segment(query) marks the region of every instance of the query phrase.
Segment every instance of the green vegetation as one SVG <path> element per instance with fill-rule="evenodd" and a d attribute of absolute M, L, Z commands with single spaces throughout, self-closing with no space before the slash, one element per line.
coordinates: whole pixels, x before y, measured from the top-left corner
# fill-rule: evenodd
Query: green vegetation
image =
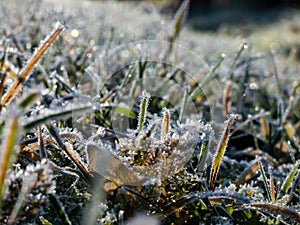
<path fill-rule="evenodd" d="M 185 0 L 171 21 L 165 18 L 149 3 L 141 3 L 134 7 L 128 3 L 103 2 L 82 2 L 79 6 L 67 1 L 63 6 L 49 2 L 32 1 L 11 1 L 2 5 L 0 67 L 1 76 L 0 87 L 1 100 L 0 127 L 1 148 L 0 153 L 0 224 L 130 224 L 140 224 L 141 220 L 149 224 L 300 224 L 300 172 L 299 168 L 300 148 L 299 138 L 300 126 L 299 102 L 300 86 L 297 45 L 285 45 L 283 49 L 260 45 L 256 48 L 257 39 L 249 43 L 237 39 L 230 41 L 227 35 L 222 41 L 210 34 L 197 34 L 184 28 L 189 2 Z"/>

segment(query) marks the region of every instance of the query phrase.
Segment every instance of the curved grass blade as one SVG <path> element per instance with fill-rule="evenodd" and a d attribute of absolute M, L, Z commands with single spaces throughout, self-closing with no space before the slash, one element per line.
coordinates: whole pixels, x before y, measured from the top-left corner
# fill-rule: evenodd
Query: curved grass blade
<path fill-rule="evenodd" d="M 75 115 L 79 114 L 79 115 L 86 112 L 91 112 L 92 108 L 93 109 L 92 105 L 88 104 L 89 105 L 79 106 L 76 108 L 64 109 L 59 111 L 49 112 L 46 115 L 38 117 L 28 122 L 23 126 L 25 130 L 28 130 L 40 125 L 42 125 L 50 122 L 54 120 L 61 120 L 65 118 L 69 118 Z"/>
<path fill-rule="evenodd" d="M 235 115 L 229 115 L 229 119 L 226 121 L 226 125 L 222 135 L 218 144 L 216 152 L 214 156 L 212 166 L 211 165 L 210 181 L 209 186 L 212 191 L 214 188 L 215 181 L 224 155 L 227 145 L 230 135 L 230 128 L 233 123 L 235 119 Z"/>
<path fill-rule="evenodd" d="M 178 199 L 173 203 L 171 203 L 163 207 L 163 211 L 165 215 L 170 215 L 179 209 L 183 207 L 198 201 L 211 198 L 211 199 L 215 199 L 219 198 L 220 199 L 227 200 L 232 203 L 239 204 L 241 205 L 247 203 L 245 204 L 250 203 L 249 199 L 243 195 L 236 192 L 214 191 L 210 191 L 206 192 L 199 192 L 183 196 Z"/>
<path fill-rule="evenodd" d="M 300 213 L 293 209 L 292 209 L 282 206 L 269 203 L 253 203 L 244 205 L 242 206 L 248 209 L 249 207 L 263 212 L 272 214 L 275 216 L 277 216 L 279 214 L 292 220 L 293 221 L 297 221 L 299 224 L 300 220 Z"/>
<path fill-rule="evenodd" d="M 1 152 L 0 163 L 0 204 L 1 206 L 2 196 L 2 192 L 4 184 L 5 177 L 8 169 L 9 169 L 11 161 L 14 151 L 14 147 L 15 145 L 18 140 L 18 136 L 19 126 L 18 116 L 13 116 L 10 121 L 7 122 L 6 131 L 7 132 L 3 140 L 3 143 L 1 147 L 0 154 Z"/>
<path fill-rule="evenodd" d="M 59 21 L 54 31 L 50 34 L 51 35 L 44 40 L 41 45 L 36 51 L 32 57 L 26 65 L 21 72 L 20 76 L 18 78 L 9 89 L 5 95 L 3 97 L 1 103 L 1 108 L 7 104 L 18 92 L 22 85 L 28 77 L 33 69 L 35 65 L 48 48 L 54 41 L 62 31 L 63 31 L 64 27 Z"/>

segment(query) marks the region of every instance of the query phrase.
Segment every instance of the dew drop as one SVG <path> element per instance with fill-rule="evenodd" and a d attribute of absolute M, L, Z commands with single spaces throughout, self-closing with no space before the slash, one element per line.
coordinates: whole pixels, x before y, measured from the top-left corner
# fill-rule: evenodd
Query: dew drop
<path fill-rule="evenodd" d="M 74 28 L 71 32 L 71 36 L 74 38 L 78 38 L 79 34 L 80 34 L 79 30 L 75 29 Z"/>

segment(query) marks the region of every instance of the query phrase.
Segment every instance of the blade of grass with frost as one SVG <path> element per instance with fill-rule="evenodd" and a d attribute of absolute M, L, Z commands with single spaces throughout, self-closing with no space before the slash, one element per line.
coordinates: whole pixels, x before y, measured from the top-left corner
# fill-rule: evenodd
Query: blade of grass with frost
<path fill-rule="evenodd" d="M 31 129 L 39 125 L 42 125 L 51 121 L 56 120 L 61 120 L 65 118 L 75 117 L 73 116 L 78 115 L 79 115 L 83 113 L 90 112 L 94 109 L 93 108 L 91 105 L 86 105 L 84 106 L 80 106 L 76 108 L 67 109 L 59 110 L 61 111 L 48 112 L 46 115 L 40 116 L 28 122 L 23 125 L 24 129 L 27 130 Z"/>
<path fill-rule="evenodd" d="M 267 196 L 268 201 L 271 202 L 272 200 L 270 189 L 268 180 L 267 179 L 264 168 L 263 167 L 261 161 L 258 161 L 259 168 L 263 179 L 264 185 L 266 190 Z"/>
<path fill-rule="evenodd" d="M 293 221 L 297 221 L 299 224 L 300 220 L 300 213 L 293 209 L 282 206 L 276 204 L 268 203 L 252 203 L 244 205 L 245 208 L 253 208 L 263 212 L 267 213 L 271 215 L 277 215 L 279 214 L 292 220 Z"/>
<path fill-rule="evenodd" d="M 229 119 L 226 121 L 226 125 L 222 135 L 218 144 L 216 152 L 214 156 L 213 161 L 211 168 L 210 179 L 210 185 L 209 183 L 210 189 L 214 189 L 214 185 L 218 172 L 219 169 L 225 152 L 230 135 L 230 128 L 232 124 L 234 121 L 234 115 L 229 115 Z"/>
<path fill-rule="evenodd" d="M 5 131 L 6 133 L 4 137 L 3 142 L 1 149 L 0 166 L 0 206 L 1 204 L 2 198 L 2 194 L 4 183 L 5 177 L 8 169 L 9 169 L 11 161 L 11 157 L 13 156 L 14 152 L 14 147 L 17 141 L 18 141 L 18 137 L 19 125 L 18 116 L 15 116 L 10 119 L 10 121 L 7 121 L 7 126 L 5 127 Z"/>
<path fill-rule="evenodd" d="M 275 184 L 274 179 L 272 173 L 272 167 L 270 166 L 268 167 L 269 177 L 270 188 L 271 198 L 272 202 L 275 202 L 276 200 L 276 195 Z"/>
<path fill-rule="evenodd" d="M 225 199 L 232 202 L 233 203 L 241 205 L 246 203 L 247 204 L 251 202 L 248 198 L 241 194 L 236 192 L 224 191 L 209 191 L 207 192 L 198 192 L 186 195 L 179 198 L 173 202 L 163 207 L 163 211 L 166 215 L 170 215 L 175 212 L 175 211 L 184 207 L 197 201 L 206 199 L 213 198 Z M 202 200 L 201 204 L 203 204 L 205 208 L 206 207 L 207 207 L 205 203 Z"/>
<path fill-rule="evenodd" d="M 91 182 L 92 178 L 93 178 L 86 166 L 83 163 L 80 159 L 71 148 L 67 147 L 64 143 L 63 140 L 59 134 L 58 130 L 57 129 L 54 125 L 50 124 L 47 124 L 46 126 L 49 132 L 58 144 L 59 146 L 67 155 L 73 162 L 77 167 L 87 182 Z"/>
<path fill-rule="evenodd" d="M 1 107 L 5 106 L 18 92 L 22 85 L 28 77 L 33 69 L 35 65 L 48 48 L 54 41 L 62 31 L 63 31 L 64 27 L 60 22 L 58 22 L 55 29 L 50 35 L 50 36 L 45 39 L 40 46 L 33 55 L 32 57 L 26 65 L 22 70 L 19 77 L 18 78 L 8 90 L 1 100 Z"/>
<path fill-rule="evenodd" d="M 233 71 L 236 65 L 238 59 L 239 59 L 243 52 L 245 50 L 249 47 L 248 46 L 246 43 L 242 43 L 241 47 L 240 48 L 236 54 L 235 57 L 232 62 L 230 66 L 228 72 L 228 76 L 229 74 L 230 79 L 232 79 L 233 73 Z"/>
<path fill-rule="evenodd" d="M 179 122 L 182 122 L 183 120 L 184 115 L 188 99 L 188 96 L 190 89 L 188 85 L 186 87 L 185 85 L 183 100 L 182 98 L 182 102 L 179 116 Z"/>
<path fill-rule="evenodd" d="M 63 223 L 63 224 L 72 225 L 71 221 L 70 221 L 69 217 L 65 211 L 65 210 L 62 204 L 54 194 L 50 194 L 49 193 L 48 198 L 50 202 L 53 206 L 53 208 L 57 211 L 55 211 L 59 216 Z"/>
<path fill-rule="evenodd" d="M 207 156 L 209 151 L 208 151 L 210 146 L 210 142 L 207 140 L 202 143 L 200 152 L 198 162 L 198 167 L 197 169 L 201 171 L 203 171 L 206 167 L 207 161 L 206 163 Z"/>
<path fill-rule="evenodd" d="M 281 190 L 282 188 L 283 193 L 286 194 L 289 188 L 292 184 L 294 178 L 298 170 L 299 165 L 300 161 L 297 161 L 295 165 L 289 174 L 286 178 L 286 179 L 283 184 Z"/>
<path fill-rule="evenodd" d="M 161 128 L 161 139 L 164 139 L 167 134 L 169 133 L 170 127 L 170 110 L 166 108 L 163 108 L 163 118 Z"/>
<path fill-rule="evenodd" d="M 249 180 L 255 175 L 259 168 L 258 164 L 258 160 L 253 160 L 250 164 L 236 180 L 235 183 L 237 187 L 245 183 Z"/>
<path fill-rule="evenodd" d="M 189 9 L 190 4 L 190 0 L 184 0 L 175 15 L 168 33 L 168 38 L 169 44 L 168 49 L 165 56 L 167 58 L 170 54 L 171 53 L 173 48 L 173 44 L 176 39 L 179 35 L 180 31 L 181 31 L 187 17 Z"/>
<path fill-rule="evenodd" d="M 140 130 L 142 130 L 143 126 L 144 122 L 145 124 L 146 118 L 147 110 L 149 102 L 150 96 L 150 94 L 145 91 L 142 92 L 142 97 L 140 105 L 140 109 L 138 119 L 138 125 L 137 129 Z"/>

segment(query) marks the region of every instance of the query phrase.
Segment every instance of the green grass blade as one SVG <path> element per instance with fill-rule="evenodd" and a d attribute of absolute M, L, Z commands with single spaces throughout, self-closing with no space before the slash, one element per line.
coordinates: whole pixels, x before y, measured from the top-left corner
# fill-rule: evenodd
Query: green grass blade
<path fill-rule="evenodd" d="M 213 161 L 211 168 L 210 178 L 210 182 L 209 186 L 211 190 L 214 189 L 214 186 L 217 175 L 225 152 L 230 135 L 230 128 L 234 121 L 235 117 L 234 115 L 230 115 L 229 119 L 226 121 L 226 125 L 220 140 L 218 144 L 216 152 L 214 156 Z"/>
<path fill-rule="evenodd" d="M 181 106 L 179 117 L 179 122 L 183 122 L 184 115 L 186 107 L 188 101 L 189 91 L 190 90 L 189 86 L 186 86 L 184 90 L 184 94 Z"/>
<path fill-rule="evenodd" d="M 207 161 L 206 163 L 206 161 L 210 146 L 210 144 L 209 140 L 207 140 L 202 143 L 200 152 L 198 162 L 198 170 L 203 171 L 205 169 Z"/>
<path fill-rule="evenodd" d="M 54 225 L 42 216 L 40 216 L 39 219 L 42 224 L 43 225 Z"/>
<path fill-rule="evenodd" d="M 264 185 L 266 190 L 267 196 L 268 201 L 271 202 L 272 200 L 270 189 L 268 180 L 266 176 L 265 171 L 262 165 L 261 161 L 258 161 L 259 168 L 263 179 Z"/>
<path fill-rule="evenodd" d="M 137 129 L 140 130 L 142 130 L 144 124 L 146 120 L 147 109 L 148 107 L 150 96 L 150 94 L 149 94 L 145 91 L 142 92 L 142 97 L 140 105 L 140 109 L 138 119 L 138 125 Z"/>
<path fill-rule="evenodd" d="M 282 186 L 281 190 L 282 190 L 284 194 L 286 194 L 289 188 L 290 187 L 291 187 L 293 180 L 298 170 L 299 165 L 300 161 L 297 161 L 295 165 L 289 174 L 286 178 Z"/>

